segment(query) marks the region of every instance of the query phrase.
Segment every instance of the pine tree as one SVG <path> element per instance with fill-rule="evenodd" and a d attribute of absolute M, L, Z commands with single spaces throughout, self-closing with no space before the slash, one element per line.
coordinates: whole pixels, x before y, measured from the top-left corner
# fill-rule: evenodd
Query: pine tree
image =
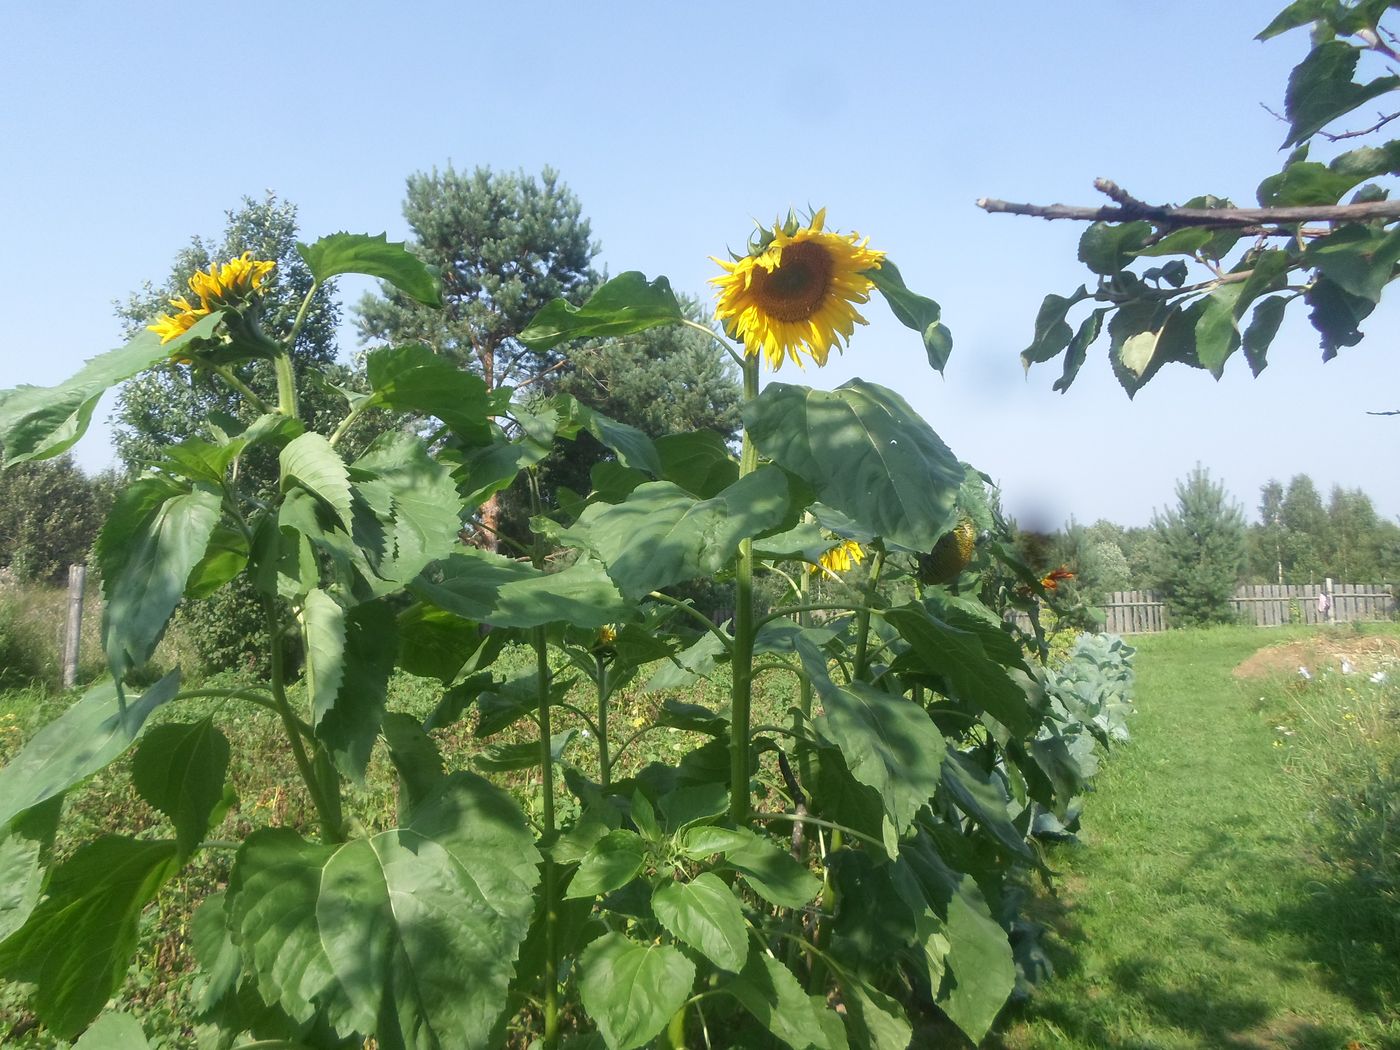
<path fill-rule="evenodd" d="M 1177 507 L 1153 515 L 1153 526 L 1157 541 L 1154 568 L 1156 586 L 1164 596 L 1172 622 L 1177 626 L 1231 622 L 1233 617 L 1231 601 L 1246 560 L 1245 525 L 1242 510 L 1231 501 L 1222 484 L 1212 481 L 1207 470 L 1198 465 L 1186 479 L 1176 484 Z"/>

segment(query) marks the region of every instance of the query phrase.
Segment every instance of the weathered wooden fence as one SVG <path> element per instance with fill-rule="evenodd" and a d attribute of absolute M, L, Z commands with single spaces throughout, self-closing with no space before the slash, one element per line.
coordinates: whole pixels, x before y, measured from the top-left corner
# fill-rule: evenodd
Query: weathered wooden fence
<path fill-rule="evenodd" d="M 1303 623 L 1309 624 L 1391 619 L 1396 613 L 1396 600 L 1391 585 L 1335 583 L 1329 582 L 1322 584 L 1294 585 L 1245 585 L 1238 588 L 1232 601 L 1234 611 L 1239 622 L 1263 626 Z M 1164 602 L 1154 591 L 1121 591 L 1109 594 L 1102 606 L 1106 615 L 1105 630 L 1116 633 L 1162 632 L 1170 627 Z M 1330 594 L 1331 605 L 1326 614 L 1318 610 L 1318 595 L 1325 590 Z"/>

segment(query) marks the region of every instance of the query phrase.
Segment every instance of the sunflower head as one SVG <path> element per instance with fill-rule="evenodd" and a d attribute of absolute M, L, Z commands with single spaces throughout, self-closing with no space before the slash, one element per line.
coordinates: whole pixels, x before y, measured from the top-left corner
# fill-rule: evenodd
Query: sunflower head
<path fill-rule="evenodd" d="M 823 569 L 828 575 L 835 576 L 849 571 L 857 564 L 863 561 L 865 554 L 860 544 L 853 540 L 838 538 L 836 544 L 821 555 L 817 566 L 812 566 L 810 571 L 815 572 Z"/>
<path fill-rule="evenodd" d="M 251 251 L 246 251 L 242 255 L 223 264 L 213 263 L 207 272 L 198 271 L 188 281 L 189 288 L 198 305 L 193 305 L 187 296 L 178 296 L 168 302 L 177 309 L 175 313 L 164 315 L 147 328 L 160 335 L 163 345 L 187 331 L 198 321 L 216 309 L 243 304 L 252 294 L 260 289 L 263 282 L 276 265 L 275 261 L 253 259 Z M 188 363 L 188 358 L 182 358 L 180 363 Z"/>
<path fill-rule="evenodd" d="M 802 367 L 804 352 L 820 366 L 826 363 L 830 350 L 848 342 L 856 323 L 867 323 L 854 306 L 868 301 L 873 281 L 865 274 L 881 265 L 885 253 L 871 249 L 855 234 L 838 234 L 824 231 L 824 208 L 813 214 L 805 227 L 793 216 L 769 229 L 761 228 L 749 245 L 749 254 L 732 261 L 715 260 L 726 272 L 710 281 L 717 286 L 716 316 L 733 337 L 742 341 L 749 356 L 763 355 L 776 371 L 787 357 Z"/>
<path fill-rule="evenodd" d="M 202 271 L 196 272 L 189 280 L 190 289 L 208 307 L 219 305 L 231 305 L 246 298 L 253 292 L 259 290 L 266 277 L 275 267 L 275 261 L 252 259 L 252 251 L 245 251 L 242 255 L 222 264 L 212 263 L 207 273 Z"/>

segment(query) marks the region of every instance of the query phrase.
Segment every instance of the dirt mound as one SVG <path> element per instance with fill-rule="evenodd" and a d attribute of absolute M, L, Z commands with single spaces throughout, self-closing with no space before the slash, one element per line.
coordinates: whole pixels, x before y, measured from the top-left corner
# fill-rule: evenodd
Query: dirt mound
<path fill-rule="evenodd" d="M 1400 667 L 1400 638 L 1369 636 L 1340 637 L 1324 635 L 1307 639 L 1271 646 L 1258 650 L 1235 667 L 1232 673 L 1238 679 L 1258 678 L 1282 674 L 1296 674 L 1299 667 L 1306 667 L 1314 674 L 1324 669 L 1340 670 L 1345 659 L 1355 672 L 1368 674 L 1380 670 L 1389 670 Z"/>

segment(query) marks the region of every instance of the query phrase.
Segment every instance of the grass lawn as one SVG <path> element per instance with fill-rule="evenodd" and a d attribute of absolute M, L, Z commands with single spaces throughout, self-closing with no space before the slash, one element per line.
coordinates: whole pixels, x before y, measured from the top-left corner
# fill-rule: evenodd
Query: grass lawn
<path fill-rule="evenodd" d="M 1369 692 L 1371 702 L 1395 698 L 1400 672 L 1379 686 L 1357 673 L 1311 694 L 1294 667 L 1268 678 L 1236 680 L 1230 671 L 1257 649 L 1311 636 L 1305 629 L 1225 629 L 1144 636 L 1137 640 L 1138 712 L 1132 723 L 1133 743 L 1110 756 L 1086 805 L 1081 845 L 1056 849 L 1049 862 L 1063 877 L 1042 918 L 1055 930 L 1050 952 L 1058 972 L 1027 1005 L 1003 1021 L 1005 1050 L 1057 1047 L 1108 1048 L 1400 1048 L 1400 947 L 1394 899 L 1387 917 L 1377 912 L 1387 904 L 1337 852 L 1336 804 L 1343 795 L 1361 787 L 1322 752 L 1349 745 L 1330 731 L 1300 736 L 1288 724 L 1319 722 L 1317 711 Z M 1399 728 L 1392 715 L 1375 727 L 1394 741 Z M 1357 717 L 1344 705 L 1336 725 L 1340 734 Z"/>

